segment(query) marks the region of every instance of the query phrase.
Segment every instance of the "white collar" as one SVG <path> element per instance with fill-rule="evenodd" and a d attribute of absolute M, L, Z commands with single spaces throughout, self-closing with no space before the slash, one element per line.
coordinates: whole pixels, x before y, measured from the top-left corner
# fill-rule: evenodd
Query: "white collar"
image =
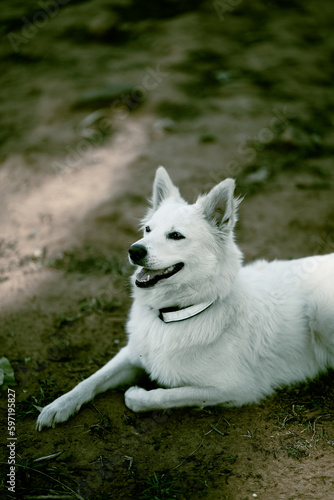
<path fill-rule="evenodd" d="M 195 316 L 199 314 L 211 306 L 215 300 L 208 302 L 203 302 L 199 304 L 194 305 L 183 308 L 179 308 L 178 306 L 173 307 L 163 308 L 159 310 L 159 318 L 166 323 L 182 321 L 190 318 Z"/>

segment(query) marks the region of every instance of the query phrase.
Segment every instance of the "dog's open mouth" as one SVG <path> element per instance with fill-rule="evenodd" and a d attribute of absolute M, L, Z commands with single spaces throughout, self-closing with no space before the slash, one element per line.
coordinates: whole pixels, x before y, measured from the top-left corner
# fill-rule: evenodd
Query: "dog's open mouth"
<path fill-rule="evenodd" d="M 136 286 L 143 288 L 150 287 L 154 285 L 159 281 L 170 277 L 174 275 L 178 272 L 184 267 L 184 263 L 181 262 L 176 264 L 160 270 L 154 270 L 143 268 L 140 271 L 136 276 L 136 280 L 135 282 Z"/>

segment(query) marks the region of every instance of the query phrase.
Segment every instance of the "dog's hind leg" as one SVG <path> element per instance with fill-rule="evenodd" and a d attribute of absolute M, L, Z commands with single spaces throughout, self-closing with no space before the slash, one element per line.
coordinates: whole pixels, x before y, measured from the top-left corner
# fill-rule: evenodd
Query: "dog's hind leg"
<path fill-rule="evenodd" d="M 232 391 L 225 391 L 221 389 L 213 387 L 197 387 L 188 386 L 179 388 L 163 389 L 158 389 L 147 391 L 138 387 L 132 387 L 127 390 L 125 394 L 125 403 L 128 408 L 135 412 L 141 412 L 159 409 L 164 409 L 176 407 L 180 407 L 193 406 L 197 407 L 212 406 L 222 403 L 226 405 L 233 405 L 233 398 Z"/>
<path fill-rule="evenodd" d="M 79 410 L 83 404 L 93 399 L 97 394 L 124 384 L 130 384 L 134 382 L 142 369 L 130 362 L 128 346 L 124 348 L 102 368 L 85 380 L 80 383 L 73 389 L 60 397 L 44 408 L 38 418 L 36 427 L 39 431 L 44 427 L 52 427 L 61 422 L 65 422 L 71 416 Z"/>
<path fill-rule="evenodd" d="M 307 314 L 310 322 L 311 331 L 313 332 L 314 346 L 317 357 L 321 355 L 322 359 L 323 367 L 330 366 L 334 368 L 334 287 L 333 283 L 334 277 L 334 254 L 327 255 L 315 258 L 316 271 L 307 284 L 308 286 L 307 290 L 308 304 Z"/>

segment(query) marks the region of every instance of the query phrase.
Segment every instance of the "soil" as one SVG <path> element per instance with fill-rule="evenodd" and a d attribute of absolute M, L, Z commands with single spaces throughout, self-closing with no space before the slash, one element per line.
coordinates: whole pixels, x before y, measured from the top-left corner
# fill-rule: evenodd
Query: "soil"
<path fill-rule="evenodd" d="M 0 219 L 1 355 L 8 357 L 16 375 L 16 447 L 15 494 L 8 491 L 7 390 L 2 391 L 1 498 L 36 499 L 241 499 L 333 499 L 334 388 L 332 371 L 298 387 L 284 388 L 260 404 L 229 410 L 223 408 L 185 409 L 136 414 L 125 408 L 122 389 L 101 394 L 71 419 L 57 428 L 35 432 L 38 409 L 68 390 L 103 365 L 126 343 L 125 324 L 130 303 L 128 248 L 138 237 L 138 223 L 146 208 L 156 167 L 162 163 L 189 202 L 227 176 L 235 177 L 242 200 L 236 237 L 248 261 L 258 258 L 282 259 L 334 252 L 334 176 L 332 160 L 334 132 L 333 64 L 334 60 L 333 5 L 329 0 L 182 1 L 88 0 L 16 1 L 2 0 L 2 55 L 0 175 Z"/>

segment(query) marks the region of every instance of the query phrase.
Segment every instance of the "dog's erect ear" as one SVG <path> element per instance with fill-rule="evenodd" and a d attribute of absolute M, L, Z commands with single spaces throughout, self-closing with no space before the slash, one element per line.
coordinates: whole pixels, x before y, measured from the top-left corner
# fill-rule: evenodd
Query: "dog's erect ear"
<path fill-rule="evenodd" d="M 215 226 L 220 228 L 227 227 L 233 228 L 235 224 L 237 216 L 237 207 L 239 202 L 233 197 L 235 186 L 235 180 L 228 178 L 217 185 L 206 195 L 202 196 L 198 199 L 197 203 L 201 208 L 206 219 Z"/>
<path fill-rule="evenodd" d="M 181 198 L 179 191 L 177 187 L 175 187 L 166 170 L 164 167 L 160 166 L 156 172 L 155 178 L 153 186 L 152 205 L 153 210 L 157 209 L 163 200 L 171 197 L 175 199 Z"/>

